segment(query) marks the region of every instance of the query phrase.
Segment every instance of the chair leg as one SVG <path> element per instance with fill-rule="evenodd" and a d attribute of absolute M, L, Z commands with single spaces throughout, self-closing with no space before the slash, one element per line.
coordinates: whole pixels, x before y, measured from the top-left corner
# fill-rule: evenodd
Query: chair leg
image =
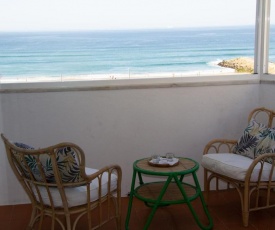
<path fill-rule="evenodd" d="M 27 229 L 30 230 L 32 229 L 35 221 L 35 217 L 37 212 L 37 210 L 33 205 L 32 210 L 31 219 L 30 219 Z"/>
<path fill-rule="evenodd" d="M 71 223 L 70 214 L 65 214 L 66 220 L 66 226 L 67 226 L 66 230 L 71 230 L 72 228 L 71 227 Z"/>
<path fill-rule="evenodd" d="M 243 192 L 243 200 L 240 201 L 243 202 L 242 207 L 243 223 L 244 227 L 247 227 L 248 226 L 249 218 L 249 190 L 247 186 L 245 185 Z"/>
<path fill-rule="evenodd" d="M 244 227 L 248 227 L 249 217 L 249 211 L 245 211 L 247 212 L 243 212 L 243 225 Z"/>
<path fill-rule="evenodd" d="M 116 217 L 117 226 L 117 230 L 121 230 L 121 214 L 120 212 L 117 218 Z"/>
<path fill-rule="evenodd" d="M 113 197 L 114 204 L 115 206 L 116 216 L 115 221 L 116 219 L 116 228 L 117 230 L 121 230 L 121 195 L 119 194 L 117 194 L 117 197 Z"/>
<path fill-rule="evenodd" d="M 116 217 L 116 222 L 117 230 L 121 230 L 121 215 L 120 215 Z"/>

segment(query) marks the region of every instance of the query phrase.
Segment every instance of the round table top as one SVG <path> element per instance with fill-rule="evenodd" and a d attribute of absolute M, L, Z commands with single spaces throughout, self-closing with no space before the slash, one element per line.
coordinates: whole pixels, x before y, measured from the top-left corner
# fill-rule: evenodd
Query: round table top
<path fill-rule="evenodd" d="M 139 172 L 152 175 L 170 175 L 172 174 L 183 175 L 194 172 L 195 171 L 199 168 L 199 164 L 194 160 L 187 158 L 177 157 L 179 160 L 179 164 L 173 166 L 163 167 L 153 166 L 148 163 L 151 159 L 152 158 L 146 158 L 138 160 L 134 162 L 134 169 L 138 171 Z"/>

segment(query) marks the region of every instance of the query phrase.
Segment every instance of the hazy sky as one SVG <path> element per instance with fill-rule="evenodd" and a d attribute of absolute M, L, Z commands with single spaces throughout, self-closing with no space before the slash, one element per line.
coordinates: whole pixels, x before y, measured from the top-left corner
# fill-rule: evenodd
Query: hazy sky
<path fill-rule="evenodd" d="M 251 25 L 255 23 L 256 0 L 0 0 L 0 31 L 10 31 L 49 30 L 83 30 L 114 29 L 161 28 L 215 26 L 246 25 Z"/>

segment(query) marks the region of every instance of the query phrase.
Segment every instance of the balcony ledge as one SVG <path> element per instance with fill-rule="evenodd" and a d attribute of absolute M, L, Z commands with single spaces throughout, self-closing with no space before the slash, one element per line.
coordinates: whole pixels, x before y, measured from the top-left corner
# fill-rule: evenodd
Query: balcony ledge
<path fill-rule="evenodd" d="M 55 92 L 84 91 L 116 90 L 135 89 L 169 88 L 186 87 L 220 86 L 225 85 L 236 85 L 257 84 L 269 82 L 275 83 L 275 78 L 272 79 L 272 75 L 266 76 L 262 79 L 260 79 L 258 74 L 236 74 L 232 75 L 203 76 L 181 77 L 158 78 L 142 79 L 134 79 L 112 80 L 104 80 L 82 81 L 53 82 L 35 82 L 13 83 L 0 83 L 0 94 L 13 93 L 32 93 Z"/>

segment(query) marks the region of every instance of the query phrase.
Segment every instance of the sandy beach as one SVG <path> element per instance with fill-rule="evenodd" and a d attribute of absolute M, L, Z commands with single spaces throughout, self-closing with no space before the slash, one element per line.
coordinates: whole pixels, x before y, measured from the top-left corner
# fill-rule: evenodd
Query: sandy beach
<path fill-rule="evenodd" d="M 80 81 L 86 81 L 109 80 L 114 80 L 137 79 L 142 79 L 165 78 L 174 78 L 187 77 L 202 76 L 221 75 L 236 74 L 235 70 L 230 68 L 220 68 L 222 69 L 217 69 L 201 71 L 180 72 L 162 73 L 155 73 L 133 74 L 121 74 L 117 73 L 109 74 L 93 74 L 71 75 L 49 76 L 43 76 L 21 77 L 11 77 L 7 78 L 3 77 L 0 78 L 0 83 L 20 83 L 43 82 L 57 82 Z"/>

